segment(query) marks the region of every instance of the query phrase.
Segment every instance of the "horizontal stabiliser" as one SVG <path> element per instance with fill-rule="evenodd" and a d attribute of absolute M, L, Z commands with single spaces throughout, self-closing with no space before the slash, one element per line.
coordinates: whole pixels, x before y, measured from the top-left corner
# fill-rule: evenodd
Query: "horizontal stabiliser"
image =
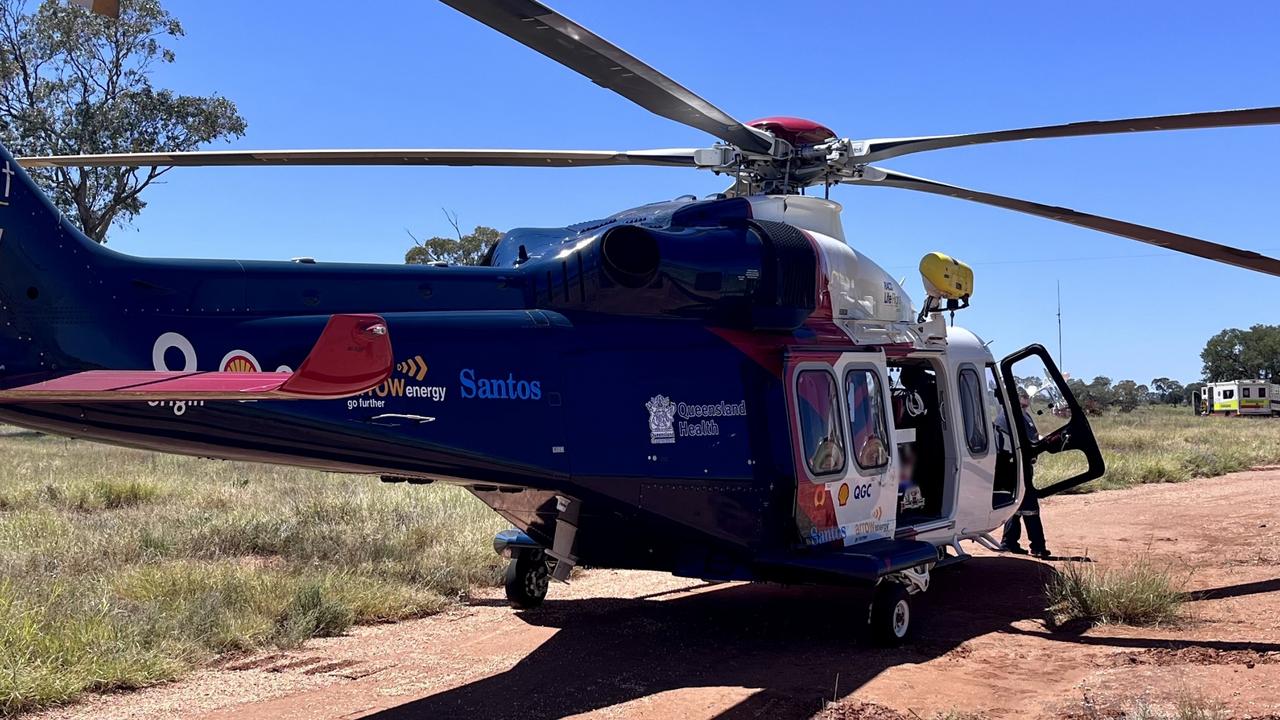
<path fill-rule="evenodd" d="M 393 355 L 386 323 L 380 316 L 363 314 L 333 315 L 297 372 L 179 372 L 120 370 L 96 370 L 77 373 L 47 381 L 0 391 L 0 402 L 118 402 L 130 399 L 161 400 L 257 400 L 280 399 L 334 399 L 358 394 L 378 386 L 392 374 Z"/>

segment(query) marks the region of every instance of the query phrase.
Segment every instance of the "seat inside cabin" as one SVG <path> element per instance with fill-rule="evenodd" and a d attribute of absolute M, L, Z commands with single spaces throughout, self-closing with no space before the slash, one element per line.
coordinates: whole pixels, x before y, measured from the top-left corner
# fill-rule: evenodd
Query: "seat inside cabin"
<path fill-rule="evenodd" d="M 889 370 L 895 426 L 898 431 L 899 477 L 898 527 L 903 528 L 943 518 L 949 474 L 944 420 L 937 372 L 930 360 L 905 358 L 890 362 Z"/>

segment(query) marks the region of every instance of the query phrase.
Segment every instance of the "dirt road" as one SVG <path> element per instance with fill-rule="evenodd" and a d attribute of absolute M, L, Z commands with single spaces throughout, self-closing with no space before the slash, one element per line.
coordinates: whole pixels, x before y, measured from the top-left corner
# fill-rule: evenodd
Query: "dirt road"
<path fill-rule="evenodd" d="M 855 644 L 856 604 L 850 593 L 828 589 L 705 583 L 650 573 L 591 571 L 568 587 L 556 586 L 543 609 L 518 614 L 493 593 L 455 611 L 420 621 L 357 629 L 350 636 L 316 641 L 297 651 L 258 654 L 159 688 L 99 698 L 39 716 L 44 720 L 67 718 L 455 718 L 809 718 L 837 697 L 836 718 L 910 717 L 967 712 L 983 717 L 1108 717 L 1143 697 L 1158 701 L 1194 694 L 1223 702 L 1233 717 L 1280 717 L 1280 468 L 1189 482 L 1052 499 L 1045 503 L 1045 522 L 1054 552 L 1109 564 L 1146 550 L 1189 574 L 1188 620 L 1176 627 L 1051 630 L 1045 623 L 1041 587 L 1053 564 L 986 553 L 938 574 L 920 609 L 929 620 L 914 645 L 898 651 L 875 650 Z"/>

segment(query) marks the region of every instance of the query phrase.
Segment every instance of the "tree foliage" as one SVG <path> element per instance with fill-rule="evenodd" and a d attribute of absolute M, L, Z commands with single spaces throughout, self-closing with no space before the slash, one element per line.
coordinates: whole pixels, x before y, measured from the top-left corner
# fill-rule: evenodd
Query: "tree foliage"
<path fill-rule="evenodd" d="M 501 235 L 498 230 L 484 226 L 476 226 L 471 233 L 463 234 L 458 223 L 456 215 L 452 215 L 446 211 L 445 216 L 454 229 L 455 237 L 446 237 L 436 236 L 420 242 L 411 232 L 409 233 L 415 244 L 405 252 L 405 262 L 409 264 L 426 264 L 440 262 L 456 265 L 480 265 L 493 245 L 497 242 Z"/>
<path fill-rule="evenodd" d="M 1210 338 L 1201 354 L 1203 365 L 1203 379 L 1208 382 L 1218 382 L 1245 379 L 1280 380 L 1280 325 L 1257 324 L 1246 330 L 1235 328 L 1226 329 Z"/>
<path fill-rule="evenodd" d="M 180 23 L 161 7 L 160 0 L 121 0 L 119 20 L 100 16 L 62 0 L 45 0 L 31 13 L 26 0 L 0 0 L 0 138 L 16 156 L 145 152 L 187 151 L 216 140 L 242 136 L 247 126 L 232 102 L 220 95 L 192 96 L 154 87 L 150 76 L 157 67 L 175 62 L 175 54 L 168 44 L 184 34 Z M 56 205 L 96 241 L 105 242 L 109 230 L 134 218 L 145 206 L 140 193 L 169 168 L 59 168 L 34 170 L 32 174 L 51 195 Z"/>
<path fill-rule="evenodd" d="M 1184 402 L 1184 387 L 1181 382 L 1165 377 L 1161 377 L 1151 380 L 1149 402 L 1176 405 Z"/>
<path fill-rule="evenodd" d="M 1141 386 L 1132 380 L 1122 380 L 1113 386 L 1114 406 L 1122 412 L 1131 412 L 1146 400 L 1145 386 Z"/>
<path fill-rule="evenodd" d="M 1088 382 L 1073 378 L 1067 381 L 1068 388 L 1077 399 L 1085 413 L 1098 416 L 1108 409 L 1130 412 L 1143 405 L 1152 404 L 1167 404 L 1174 405 L 1189 404 L 1202 383 L 1195 383 L 1185 386 L 1179 381 L 1164 377 L 1153 379 L 1149 386 L 1127 379 L 1113 383 L 1109 377 L 1099 376 Z"/>

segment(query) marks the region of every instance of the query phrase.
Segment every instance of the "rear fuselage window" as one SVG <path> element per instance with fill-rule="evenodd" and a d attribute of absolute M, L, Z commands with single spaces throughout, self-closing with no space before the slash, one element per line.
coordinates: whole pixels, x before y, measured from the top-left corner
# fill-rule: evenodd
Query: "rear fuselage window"
<path fill-rule="evenodd" d="M 979 375 L 974 368 L 966 367 L 960 370 L 958 388 L 967 447 L 972 455 L 981 455 L 987 452 L 989 443 L 987 430 L 988 426 L 985 416 L 984 392 Z"/>
<path fill-rule="evenodd" d="M 845 447 L 841 421 L 839 392 L 835 378 L 831 371 L 817 369 L 799 371 L 796 381 L 796 394 L 803 451 L 809 471 L 814 476 L 834 475 L 843 472 L 845 465 Z"/>
<path fill-rule="evenodd" d="M 879 376 L 873 370 L 856 368 L 847 372 L 845 381 L 852 454 L 859 468 L 866 470 L 883 468 L 889 462 L 889 447 L 883 391 Z"/>

